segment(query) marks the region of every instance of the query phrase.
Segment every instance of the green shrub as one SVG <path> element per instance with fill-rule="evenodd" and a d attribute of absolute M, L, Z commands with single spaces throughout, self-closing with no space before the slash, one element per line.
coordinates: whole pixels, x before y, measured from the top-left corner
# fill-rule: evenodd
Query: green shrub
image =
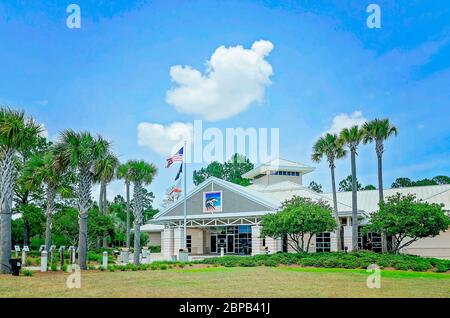
<path fill-rule="evenodd" d="M 91 261 L 101 263 L 102 261 L 102 254 L 99 254 L 94 251 L 88 251 L 87 256 L 88 261 Z"/>
<path fill-rule="evenodd" d="M 96 270 L 97 269 L 96 266 L 92 265 L 88 265 L 88 270 Z"/>
<path fill-rule="evenodd" d="M 33 276 L 33 272 L 31 270 L 23 269 L 21 271 L 23 275 L 29 277 Z"/>
<path fill-rule="evenodd" d="M 229 267 L 277 266 L 281 264 L 286 265 L 296 264 L 309 267 L 340 268 L 354 269 L 359 268 L 366 268 L 372 264 L 376 264 L 382 268 L 391 267 L 402 270 L 426 271 L 433 268 L 436 272 L 444 272 L 450 269 L 450 261 L 430 258 L 423 258 L 418 256 L 393 254 L 384 253 L 384 254 L 367 251 L 347 252 L 309 253 L 288 253 L 264 254 L 252 256 L 245 256 L 229 255 L 222 257 L 215 257 L 209 258 L 199 261 L 193 261 L 188 263 L 168 261 L 163 261 L 153 262 L 150 266 L 151 270 L 162 269 L 169 269 L 173 267 L 193 266 L 193 264 L 204 264 L 208 267 L 216 267 L 220 266 Z"/>
<path fill-rule="evenodd" d="M 446 264 L 442 262 L 443 263 L 437 263 L 435 267 L 435 271 L 438 272 L 446 272 L 450 269 L 449 268 Z"/>
<path fill-rule="evenodd" d="M 51 266 L 51 270 L 53 271 L 57 271 L 58 269 L 56 264 L 54 262 Z"/>
<path fill-rule="evenodd" d="M 414 271 L 425 271 L 429 270 L 432 266 L 429 263 L 425 262 L 411 262 L 410 268 Z"/>
<path fill-rule="evenodd" d="M 67 264 L 63 264 L 61 267 L 61 270 L 65 272 L 67 272 L 68 267 Z"/>
<path fill-rule="evenodd" d="M 299 262 L 300 265 L 309 267 L 309 266 L 313 267 L 317 265 L 317 263 L 316 259 L 312 258 L 302 258 L 304 259 L 300 259 Z"/>
<path fill-rule="evenodd" d="M 109 265 L 108 268 L 109 271 L 111 272 L 115 272 L 115 266 L 113 265 Z"/>
<path fill-rule="evenodd" d="M 277 260 L 272 259 L 268 259 L 264 261 L 263 260 L 263 265 L 265 266 L 274 267 L 278 266 L 279 262 L 275 261 Z"/>
<path fill-rule="evenodd" d="M 394 268 L 398 270 L 409 270 L 410 266 L 410 264 L 408 262 L 404 261 L 400 261 L 394 264 Z"/>
<path fill-rule="evenodd" d="M 149 248 L 151 253 L 160 253 L 161 251 L 161 246 L 150 246 L 150 248 Z"/>

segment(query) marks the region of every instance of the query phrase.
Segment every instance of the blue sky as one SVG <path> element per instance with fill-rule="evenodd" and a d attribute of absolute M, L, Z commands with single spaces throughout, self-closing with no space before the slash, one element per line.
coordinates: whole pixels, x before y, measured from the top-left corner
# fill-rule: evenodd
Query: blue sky
<path fill-rule="evenodd" d="M 168 126 L 175 122 L 188 123 L 203 116 L 182 111 L 167 102 L 166 93 L 177 86 L 171 79 L 170 68 L 176 65 L 188 65 L 203 73 L 207 62 L 219 47 L 234 47 L 240 45 L 248 51 L 257 40 L 271 41 L 273 48 L 264 60 L 271 65 L 270 85 L 264 85 L 264 98 L 235 115 L 215 121 L 203 120 L 204 127 L 280 128 L 280 154 L 284 158 L 310 164 L 311 146 L 317 137 L 332 127 L 334 119 L 360 112 L 362 118 L 388 117 L 399 128 L 399 135 L 388 141 L 384 158 L 385 187 L 398 177 L 423 178 L 450 173 L 450 3 L 446 1 L 258 1 L 96 1 L 92 0 L 52 1 L 11 1 L 0 4 L 0 104 L 23 108 L 45 126 L 51 139 L 64 129 L 86 130 L 100 134 L 113 141 L 114 150 L 122 160 L 141 158 L 155 163 L 159 169 L 158 176 L 150 188 L 161 199 L 165 189 L 171 185 L 177 168 L 164 169 L 165 156 L 151 148 L 138 145 L 138 125 L 143 122 Z M 363 184 L 376 184 L 376 158 L 373 145 L 360 147 L 358 162 L 358 177 Z M 81 7 L 81 29 L 66 28 L 66 8 L 72 2 Z M 330 188 L 327 164 L 314 164 L 316 171 L 305 177 L 305 184 L 314 179 L 323 184 L 326 191 Z M 366 8 L 372 2 L 381 7 L 381 29 L 368 29 Z M 337 179 L 341 180 L 350 173 L 350 163 L 347 157 L 337 163 Z M 116 181 L 111 187 L 110 195 L 122 192 L 122 185 Z"/>

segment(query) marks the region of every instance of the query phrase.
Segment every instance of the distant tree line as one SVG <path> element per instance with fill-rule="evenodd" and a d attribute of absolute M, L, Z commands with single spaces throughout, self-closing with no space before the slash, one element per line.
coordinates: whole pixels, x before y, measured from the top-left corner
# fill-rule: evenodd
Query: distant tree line
<path fill-rule="evenodd" d="M 193 175 L 193 181 L 196 186 L 201 183 L 210 177 L 216 177 L 239 185 L 246 186 L 250 184 L 250 180 L 242 177 L 243 174 L 253 169 L 254 168 L 254 164 L 250 162 L 250 160 L 243 155 L 235 153 L 227 162 L 222 163 L 215 161 L 211 162 L 206 168 L 202 168 L 199 170 L 194 170 Z"/>
<path fill-rule="evenodd" d="M 394 188 L 412 187 L 419 186 L 426 186 L 437 185 L 450 184 L 450 177 L 441 175 L 430 179 L 426 178 L 413 181 L 409 178 L 404 177 L 398 178 L 392 183 L 391 187 Z M 352 176 L 350 175 L 344 179 L 339 182 L 339 192 L 352 191 Z M 367 190 L 375 190 L 377 189 L 374 185 L 370 184 L 363 187 L 360 182 L 356 178 L 356 187 L 358 191 Z M 315 181 L 311 181 L 308 188 L 313 190 L 319 193 L 323 192 L 321 184 Z"/>
<path fill-rule="evenodd" d="M 430 179 L 426 178 L 413 181 L 409 178 L 404 177 L 398 178 L 392 183 L 391 187 L 394 188 L 410 187 L 421 186 L 437 185 L 450 184 L 450 177 L 441 175 L 440 176 L 436 176 Z"/>

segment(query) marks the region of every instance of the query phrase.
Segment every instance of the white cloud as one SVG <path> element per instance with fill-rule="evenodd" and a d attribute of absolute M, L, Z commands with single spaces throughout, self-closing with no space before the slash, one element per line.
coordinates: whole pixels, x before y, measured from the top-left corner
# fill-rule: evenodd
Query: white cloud
<path fill-rule="evenodd" d="M 193 131 L 193 125 L 190 123 L 175 122 L 166 126 L 158 124 L 142 122 L 137 126 L 138 134 L 138 144 L 149 148 L 159 154 L 164 156 L 173 154 L 173 152 L 179 149 L 176 147 L 181 147 L 185 139 L 189 141 L 192 139 Z"/>
<path fill-rule="evenodd" d="M 353 113 L 349 114 L 344 113 L 337 115 L 333 118 L 331 127 L 324 133 L 326 133 L 339 134 L 341 130 L 345 128 L 349 128 L 355 125 L 359 125 L 360 126 L 366 122 L 367 120 L 363 115 L 361 111 L 354 111 Z"/>
<path fill-rule="evenodd" d="M 231 117 L 245 110 L 254 102 L 262 102 L 265 95 L 265 89 L 271 82 L 269 78 L 273 73 L 271 65 L 265 59 L 273 49 L 273 45 L 270 41 L 261 40 L 253 43 L 251 49 L 245 49 L 241 45 L 230 47 L 220 46 L 213 54 L 207 64 L 207 69 L 205 74 L 189 66 L 176 65 L 171 67 L 170 72 L 171 78 L 178 86 L 166 92 L 166 102 L 174 106 L 179 112 L 198 115 L 207 120 L 215 121 Z"/>

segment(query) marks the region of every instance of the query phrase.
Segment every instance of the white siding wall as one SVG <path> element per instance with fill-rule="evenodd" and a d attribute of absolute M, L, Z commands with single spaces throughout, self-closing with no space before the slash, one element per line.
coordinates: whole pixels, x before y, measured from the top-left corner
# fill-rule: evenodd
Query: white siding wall
<path fill-rule="evenodd" d="M 265 242 L 268 249 L 269 254 L 273 254 L 277 252 L 282 251 L 282 240 L 280 239 L 275 239 L 270 237 L 266 237 Z"/>
<path fill-rule="evenodd" d="M 261 226 L 253 226 L 251 227 L 252 235 L 252 255 L 255 255 L 264 253 L 262 242 L 263 241 L 260 237 Z"/>
<path fill-rule="evenodd" d="M 450 229 L 442 233 L 434 238 L 427 238 L 421 239 L 413 243 L 401 251 L 404 253 L 418 255 L 426 257 L 430 257 L 445 258 L 450 259 Z"/>
<path fill-rule="evenodd" d="M 162 255 L 163 253 L 165 259 L 169 260 L 174 255 L 173 242 L 173 238 L 174 232 L 173 234 L 173 229 L 169 228 L 165 228 L 162 233 L 162 237 L 163 241 L 162 246 Z"/>
<path fill-rule="evenodd" d="M 161 242 L 162 232 L 150 232 L 149 234 L 148 232 L 149 238 L 149 246 L 160 246 L 161 244 Z"/>
<path fill-rule="evenodd" d="M 344 248 L 347 247 L 348 249 L 348 251 L 352 251 L 352 226 L 345 226 L 343 227 L 344 233 Z"/>
<path fill-rule="evenodd" d="M 336 232 L 331 232 L 330 235 L 330 243 L 331 247 L 330 245 L 331 252 L 336 252 L 337 250 L 337 239 Z"/>
<path fill-rule="evenodd" d="M 204 245 L 203 242 L 204 242 L 203 237 L 203 231 L 202 229 L 194 228 L 188 228 L 187 231 L 187 235 L 191 235 L 191 253 L 194 254 L 203 254 Z"/>

